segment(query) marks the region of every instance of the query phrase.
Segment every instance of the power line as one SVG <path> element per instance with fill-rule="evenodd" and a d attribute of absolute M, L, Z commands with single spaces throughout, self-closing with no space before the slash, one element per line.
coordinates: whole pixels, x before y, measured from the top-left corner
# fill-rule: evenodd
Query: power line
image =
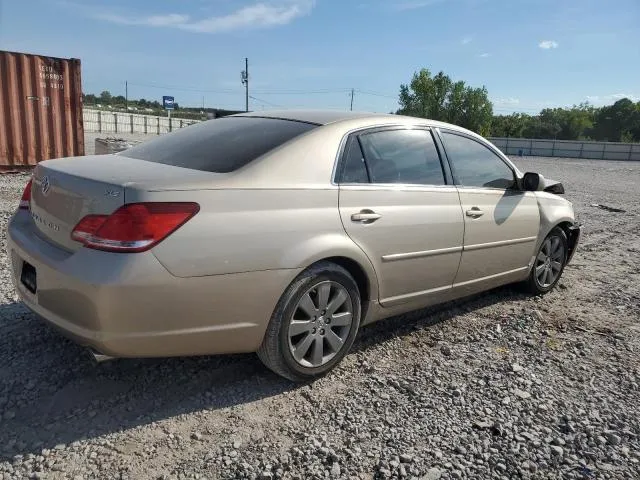
<path fill-rule="evenodd" d="M 199 88 L 188 86 L 164 85 L 140 82 L 129 82 L 130 85 L 151 88 L 173 90 L 203 93 L 237 94 L 237 90 L 229 89 L 211 89 Z M 262 89 L 252 90 L 256 93 L 262 95 L 296 95 L 317 94 L 340 93 L 352 90 L 348 88 L 337 88 L 335 89 L 298 90 L 292 89 L 284 89 L 280 90 L 276 89 Z"/>
<path fill-rule="evenodd" d="M 129 82 L 130 85 L 137 86 L 152 88 L 169 90 L 186 91 L 201 93 L 209 93 L 232 94 L 236 94 L 239 92 L 237 90 L 227 89 L 219 89 L 221 90 L 214 89 L 200 89 L 192 87 L 184 87 L 168 85 L 162 85 L 143 83 L 133 82 Z"/>
<path fill-rule="evenodd" d="M 251 95 L 249 95 L 249 98 L 265 104 L 268 105 L 275 107 L 283 107 L 282 105 L 276 104 L 273 103 L 256 97 Z"/>
<path fill-rule="evenodd" d="M 254 92 L 263 95 L 297 95 L 318 94 L 341 93 L 349 92 L 352 89 L 346 88 L 344 89 L 335 89 L 313 90 L 254 90 Z"/>
<path fill-rule="evenodd" d="M 350 88 L 331 88 L 329 89 L 263 89 L 253 90 L 253 92 L 261 96 L 280 95 L 320 95 L 340 93 L 346 93 L 350 95 L 352 102 L 356 93 L 365 95 L 398 100 L 398 95 L 369 90 Z M 232 89 L 212 89 L 200 88 L 189 86 L 163 85 L 141 82 L 128 82 L 129 85 L 142 87 L 189 92 L 237 95 L 239 91 Z M 495 106 L 495 102 L 493 109 L 496 112 L 524 112 L 539 113 L 544 107 L 520 105 L 506 106 Z M 262 100 L 258 100 L 265 104 L 275 106 L 282 107 L 284 106 Z M 255 97 L 249 96 L 248 98 L 258 99 Z"/>
<path fill-rule="evenodd" d="M 358 89 L 357 92 L 360 93 L 367 95 L 377 96 L 387 98 L 397 99 L 398 97 L 397 95 L 393 95 L 376 92 Z"/>

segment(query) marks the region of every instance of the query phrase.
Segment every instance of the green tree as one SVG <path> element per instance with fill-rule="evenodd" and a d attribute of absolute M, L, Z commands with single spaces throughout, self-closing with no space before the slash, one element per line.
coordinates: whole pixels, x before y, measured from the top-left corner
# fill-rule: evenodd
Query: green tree
<path fill-rule="evenodd" d="M 466 90 L 464 81 L 458 81 L 453 84 L 450 91 L 448 101 L 446 112 L 446 121 L 453 124 L 461 124 L 462 121 Z"/>
<path fill-rule="evenodd" d="M 108 91 L 103 91 L 100 95 L 100 103 L 108 105 L 110 105 L 112 101 L 112 96 L 110 92 Z"/>
<path fill-rule="evenodd" d="M 115 107 L 116 105 L 119 107 L 124 107 L 126 102 L 127 101 L 125 97 L 121 95 L 117 95 L 119 96 L 112 97 L 112 102 L 111 102 Z"/>
<path fill-rule="evenodd" d="M 513 114 L 494 116 L 491 127 L 491 135 L 498 137 L 510 137 L 519 138 L 524 137 L 524 131 L 532 122 L 532 117 L 529 115 L 521 113 L 511 113 Z"/>
<path fill-rule="evenodd" d="M 88 105 L 95 105 L 97 102 L 97 97 L 93 94 L 83 94 L 83 104 Z"/>
<path fill-rule="evenodd" d="M 562 108 L 552 108 L 544 109 L 537 115 L 533 116 L 515 113 L 507 116 L 500 116 L 494 117 L 491 130 L 493 135 L 498 136 L 535 138 L 568 140 L 587 139 L 591 134 L 597 109 L 586 103 L 568 109 Z"/>
<path fill-rule="evenodd" d="M 600 140 L 617 142 L 632 139 L 636 141 L 640 141 L 640 102 L 634 104 L 630 99 L 626 98 L 617 101 L 612 105 L 603 107 L 595 114 L 595 124 L 592 133 L 595 139 Z"/>
<path fill-rule="evenodd" d="M 458 124 L 463 127 L 476 132 L 482 135 L 489 135 L 493 113 L 492 103 L 489 101 L 487 89 L 483 86 L 482 88 L 477 88 L 467 87 L 465 91 L 462 114 L 462 121 Z"/>
<path fill-rule="evenodd" d="M 407 115 L 443 121 L 456 124 L 482 134 L 488 134 L 490 130 L 493 112 L 492 105 L 488 98 L 488 93 L 485 87 L 479 88 L 474 88 L 465 85 L 463 81 L 454 82 L 442 71 L 433 77 L 428 69 L 422 69 L 414 74 L 409 85 L 403 84 L 400 87 L 399 101 L 400 107 L 397 113 Z"/>

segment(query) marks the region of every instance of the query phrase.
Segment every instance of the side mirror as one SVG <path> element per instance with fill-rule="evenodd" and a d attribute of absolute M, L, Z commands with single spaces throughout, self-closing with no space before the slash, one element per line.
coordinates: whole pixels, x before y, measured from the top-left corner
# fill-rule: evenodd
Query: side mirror
<path fill-rule="evenodd" d="M 522 181 L 522 186 L 523 190 L 528 191 L 538 191 L 544 183 L 544 179 L 540 174 L 532 172 L 528 172 L 523 175 Z"/>

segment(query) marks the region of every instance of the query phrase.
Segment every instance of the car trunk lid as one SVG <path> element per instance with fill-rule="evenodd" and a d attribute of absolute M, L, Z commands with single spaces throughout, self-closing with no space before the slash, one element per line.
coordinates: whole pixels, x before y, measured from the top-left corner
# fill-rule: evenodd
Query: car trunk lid
<path fill-rule="evenodd" d="M 102 155 L 51 160 L 39 163 L 33 173 L 30 207 L 31 214 L 40 236 L 70 251 L 75 251 L 82 248 L 81 244 L 71 239 L 71 233 L 80 220 L 87 215 L 109 215 L 126 203 L 126 191 L 170 183 L 176 186 L 185 186 L 195 183 L 202 183 L 205 179 L 215 175 L 197 171 L 112 155 Z"/>

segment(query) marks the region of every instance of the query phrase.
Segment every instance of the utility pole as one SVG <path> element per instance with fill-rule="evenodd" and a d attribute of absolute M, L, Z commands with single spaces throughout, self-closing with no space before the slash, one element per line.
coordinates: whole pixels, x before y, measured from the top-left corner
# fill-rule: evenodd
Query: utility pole
<path fill-rule="evenodd" d="M 351 95 L 351 101 L 350 110 L 353 111 L 354 94 L 354 90 L 352 87 L 350 97 Z"/>
<path fill-rule="evenodd" d="M 243 85 L 244 83 L 245 87 L 245 109 L 247 113 L 249 110 L 249 75 L 248 62 L 248 58 L 245 58 L 245 68 L 246 69 L 241 72 L 241 80 Z"/>
<path fill-rule="evenodd" d="M 128 81 L 125 81 L 125 110 L 128 111 Z"/>

